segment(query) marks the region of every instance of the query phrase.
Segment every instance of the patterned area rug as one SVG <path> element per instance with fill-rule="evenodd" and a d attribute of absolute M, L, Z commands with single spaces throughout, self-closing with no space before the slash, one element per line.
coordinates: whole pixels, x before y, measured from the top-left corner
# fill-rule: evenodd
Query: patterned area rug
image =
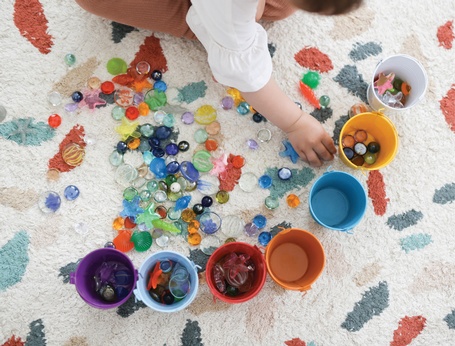
<path fill-rule="evenodd" d="M 331 164 L 315 169 L 294 158 L 281 131 L 251 112 L 243 115 L 235 108 L 221 107 L 222 100 L 236 93 L 213 81 L 201 44 L 106 21 L 84 12 L 71 1 L 11 0 L 0 3 L 0 60 L 0 140 L 3 160 L 0 169 L 0 344 L 5 345 L 299 345 L 452 345 L 455 338 L 455 235 L 455 180 L 454 161 L 455 134 L 454 5 L 448 1 L 416 2 L 370 0 L 354 14 L 330 18 L 300 13 L 279 23 L 263 23 L 269 34 L 269 51 L 273 57 L 275 78 L 287 94 L 321 122 L 337 143 L 351 106 L 368 101 L 366 92 L 378 62 L 395 54 L 408 54 L 419 61 L 427 72 L 429 83 L 425 97 L 408 111 L 385 111 L 398 132 L 399 146 L 395 159 L 382 169 L 372 171 L 350 168 L 337 156 Z M 111 309 L 97 309 L 86 304 L 69 279 L 81 259 L 125 232 L 147 231 L 154 239 L 150 249 L 140 252 L 129 242 L 127 255 L 137 269 L 153 253 L 171 250 L 186 256 L 199 267 L 199 286 L 195 300 L 180 312 L 161 313 L 136 300 L 134 294 L 121 306 Z M 231 237 L 261 248 L 258 235 L 274 236 L 291 227 L 307 230 L 321 240 L 327 258 L 322 275 L 305 293 L 283 289 L 267 275 L 264 286 L 256 297 L 238 305 L 214 299 L 203 274 L 211 251 Z M 186 222 L 165 220 L 169 230 L 160 236 L 149 198 L 154 198 L 153 179 L 147 164 L 151 161 L 149 140 L 133 141 L 131 135 L 146 123 L 157 129 L 163 121 L 173 128 L 163 143 L 189 142 L 189 150 L 176 155 L 179 162 L 191 161 L 195 151 L 206 150 L 199 158 L 207 189 L 186 191 L 191 209 L 207 193 L 214 201 L 210 209 L 222 218 L 244 223 L 252 236 L 234 227 L 225 227 L 210 236 L 198 230 L 196 237 L 189 235 Z M 349 233 L 328 229 L 315 222 L 309 211 L 309 193 L 314 183 L 329 170 L 343 171 L 357 178 L 367 193 L 367 208 L 363 218 Z M 319 85 L 313 91 L 317 98 L 328 95 L 331 103 L 325 108 L 317 109 L 300 94 L 299 82 L 309 70 L 319 72 Z M 125 68 L 144 61 L 162 73 L 162 81 L 149 93 L 153 80 L 128 79 Z M 186 111 L 203 119 L 214 115 L 221 128 L 201 123 L 184 124 Z M 134 102 L 139 106 L 125 114 L 115 102 Z M 260 188 L 257 179 L 266 174 L 272 178 L 271 188 Z M 257 215 L 265 216 L 266 225 L 257 230 L 251 224 Z M 283 168 L 291 169 L 292 179 L 282 181 L 276 173 Z M 225 190 L 229 196 L 227 204 L 216 201 L 215 192 Z M 175 201 L 155 202 L 153 206 L 175 207 Z M 78 90 L 85 99 L 78 104 L 71 97 Z M 265 200 L 280 204 L 274 209 L 265 208 Z M 110 93 L 114 76 L 111 72 L 118 73 L 114 93 Z M 126 65 L 109 63 L 113 57 Z M 203 143 L 204 129 L 211 140 Z M 121 175 L 119 165 L 127 169 Z M 149 101 L 139 107 L 144 97 Z M 270 141 L 262 138 L 270 133 Z"/>

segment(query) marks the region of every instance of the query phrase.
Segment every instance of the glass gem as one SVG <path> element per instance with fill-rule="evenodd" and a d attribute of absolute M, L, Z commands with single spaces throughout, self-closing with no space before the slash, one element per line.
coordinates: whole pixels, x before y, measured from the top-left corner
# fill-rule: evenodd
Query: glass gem
<path fill-rule="evenodd" d="M 162 72 L 158 70 L 153 70 L 155 71 L 152 71 L 151 75 L 150 75 L 153 80 L 157 81 L 162 79 Z"/>
<path fill-rule="evenodd" d="M 54 106 L 58 106 L 60 105 L 62 101 L 62 97 L 61 94 L 55 91 L 48 93 L 48 100 L 50 104 Z"/>
<path fill-rule="evenodd" d="M 183 196 L 183 191 L 176 192 L 168 191 L 168 199 L 169 201 L 176 202 L 179 198 Z"/>
<path fill-rule="evenodd" d="M 172 129 L 166 126 L 160 126 L 156 128 L 155 129 L 155 136 L 159 139 L 161 140 L 169 138 L 172 133 Z"/>
<path fill-rule="evenodd" d="M 197 109 L 194 115 L 194 120 L 199 124 L 203 125 L 207 125 L 211 123 L 216 120 L 217 116 L 217 114 L 216 110 L 213 106 L 209 105 L 203 105 Z"/>
<path fill-rule="evenodd" d="M 112 94 L 115 90 L 115 86 L 113 82 L 109 81 L 106 81 L 102 83 L 100 87 L 102 92 L 103 93 L 107 95 L 108 95 Z"/>
<path fill-rule="evenodd" d="M 202 204 L 198 203 L 193 205 L 193 208 L 192 208 L 196 215 L 201 215 L 204 211 L 204 206 L 203 208 Z"/>
<path fill-rule="evenodd" d="M 358 142 L 360 143 L 356 143 L 354 147 L 354 152 L 359 155 L 364 155 L 367 151 L 367 147 L 364 143 Z"/>
<path fill-rule="evenodd" d="M 344 147 L 343 150 L 343 152 L 348 159 L 351 160 L 355 155 L 355 153 L 353 149 L 348 147 Z"/>
<path fill-rule="evenodd" d="M 194 219 L 195 220 L 191 220 L 188 224 L 188 233 L 193 234 L 198 232 L 200 227 L 200 222 L 198 220 Z"/>
<path fill-rule="evenodd" d="M 370 164 L 370 165 L 375 163 L 377 158 L 377 155 L 375 153 L 367 152 L 367 153 L 363 155 L 363 156 L 365 163 Z"/>
<path fill-rule="evenodd" d="M 181 190 L 186 190 L 186 189 L 188 185 L 188 181 L 183 177 L 181 176 L 177 178 L 177 182 L 180 184 L 181 188 Z"/>
<path fill-rule="evenodd" d="M 120 87 L 115 91 L 114 96 L 114 101 L 118 106 L 125 107 L 125 108 L 131 106 L 133 103 L 134 98 L 134 94 L 135 94 L 133 90 L 127 87 Z"/>
<path fill-rule="evenodd" d="M 207 140 L 208 136 L 208 135 L 205 129 L 200 128 L 194 132 L 194 139 L 197 143 L 201 144 L 205 142 Z"/>
<path fill-rule="evenodd" d="M 233 157 L 231 161 L 233 167 L 238 169 L 243 167 L 245 164 L 245 159 L 244 157 L 240 155 L 237 155 Z"/>
<path fill-rule="evenodd" d="M 106 68 L 107 66 L 107 71 L 112 75 L 117 75 L 126 73 L 128 68 L 127 64 L 123 59 L 119 58 L 111 58 L 107 63 Z"/>
<path fill-rule="evenodd" d="M 227 236 L 228 237 L 237 237 L 241 235 L 244 229 L 245 223 L 239 216 L 235 215 L 227 215 L 222 219 L 221 232 Z"/>
<path fill-rule="evenodd" d="M 187 242 L 191 245 L 199 245 L 202 239 L 201 235 L 198 233 L 188 234 Z"/>
<path fill-rule="evenodd" d="M 234 105 L 234 99 L 230 96 L 225 96 L 221 101 L 221 107 L 225 110 L 231 110 Z"/>
<path fill-rule="evenodd" d="M 40 195 L 38 202 L 38 205 L 42 212 L 47 213 L 55 213 L 60 207 L 61 203 L 61 199 L 58 193 L 53 191 L 46 191 Z"/>
<path fill-rule="evenodd" d="M 201 201 L 202 206 L 206 208 L 210 207 L 213 203 L 213 199 L 209 196 L 204 196 Z"/>
<path fill-rule="evenodd" d="M 74 92 L 73 92 L 71 96 L 72 100 L 76 103 L 78 103 L 83 100 L 83 95 L 80 91 L 76 91 Z"/>
<path fill-rule="evenodd" d="M 193 113 L 189 112 L 184 112 L 181 117 L 181 120 L 183 124 L 189 125 L 193 123 L 194 121 L 194 117 Z"/>
<path fill-rule="evenodd" d="M 123 198 L 128 201 L 132 201 L 138 194 L 138 191 L 133 187 L 127 187 L 123 192 Z"/>
<path fill-rule="evenodd" d="M 215 176 L 208 174 L 201 176 L 199 180 L 197 182 L 197 189 L 203 194 L 208 195 L 212 195 L 216 194 L 219 190 L 219 186 L 220 182 L 218 178 Z"/>
<path fill-rule="evenodd" d="M 369 106 L 365 103 L 361 102 L 362 103 L 357 103 L 352 106 L 351 107 L 348 112 L 349 119 L 350 118 L 351 118 L 358 114 L 363 113 L 371 111 L 370 110 Z"/>
<path fill-rule="evenodd" d="M 260 129 L 257 133 L 257 137 L 259 141 L 263 143 L 266 142 L 270 141 L 270 140 L 272 136 L 271 132 L 269 129 L 263 128 L 264 129 Z"/>
<path fill-rule="evenodd" d="M 163 206 L 161 205 L 156 208 L 155 208 L 154 212 L 159 215 L 159 216 L 161 219 L 165 219 L 167 216 L 167 209 Z"/>
<path fill-rule="evenodd" d="M 115 246 L 113 242 L 111 241 L 109 241 L 105 243 L 103 247 L 106 248 L 111 248 L 115 249 Z"/>
<path fill-rule="evenodd" d="M 322 95 L 319 99 L 319 102 L 322 108 L 327 108 L 329 106 L 330 102 L 330 97 L 326 95 Z"/>
<path fill-rule="evenodd" d="M 115 173 L 115 181 L 119 184 L 125 187 L 128 187 L 132 181 L 133 181 L 137 178 L 138 174 L 137 170 L 132 166 L 128 164 L 122 164 L 117 167 L 117 169 Z"/>
<path fill-rule="evenodd" d="M 272 234 L 270 232 L 264 231 L 265 232 L 261 232 L 258 237 L 258 242 L 263 246 L 267 246 L 270 241 L 272 238 Z"/>
<path fill-rule="evenodd" d="M 367 147 L 369 152 L 374 154 L 379 152 L 380 150 L 380 144 L 376 142 L 370 142 Z"/>
<path fill-rule="evenodd" d="M 64 108 L 67 113 L 72 114 L 77 111 L 78 107 L 78 104 L 76 103 L 69 103 L 65 105 Z"/>
<path fill-rule="evenodd" d="M 363 156 L 359 155 L 355 155 L 357 156 L 354 156 L 351 160 L 352 163 L 358 166 L 362 166 L 364 163 L 365 162 Z"/>
<path fill-rule="evenodd" d="M 94 76 L 92 77 L 90 77 L 87 82 L 87 85 L 93 90 L 99 89 L 101 85 L 101 81 L 98 77 Z"/>
<path fill-rule="evenodd" d="M 185 179 L 186 179 L 191 182 L 195 182 L 198 180 L 199 176 L 199 172 L 191 162 L 187 161 L 183 161 L 180 165 L 180 171 Z"/>
<path fill-rule="evenodd" d="M 119 106 L 116 106 L 112 109 L 111 114 L 112 118 L 115 120 L 119 121 L 123 118 L 125 117 L 125 110 L 123 107 Z"/>
<path fill-rule="evenodd" d="M 237 107 L 237 112 L 241 115 L 245 115 L 249 113 L 250 111 L 250 107 L 248 103 L 246 102 L 240 102 L 238 106 Z"/>
<path fill-rule="evenodd" d="M 169 237 L 167 235 L 163 235 L 155 239 L 155 244 L 162 248 L 167 247 L 169 243 Z"/>
<path fill-rule="evenodd" d="M 177 210 L 173 207 L 171 207 L 168 209 L 168 213 L 167 216 L 171 221 L 175 221 L 179 219 L 181 216 L 182 211 L 181 210 Z"/>
<path fill-rule="evenodd" d="M 89 230 L 88 226 L 86 223 L 82 222 L 78 222 L 73 225 L 75 232 L 81 235 L 85 235 L 88 234 Z M 112 242 L 107 242 L 104 247 L 111 247 L 109 246 L 105 246 L 109 243 L 111 243 L 110 246 L 112 244 L 112 247 L 116 248 L 115 247 Z"/>
<path fill-rule="evenodd" d="M 318 72 L 313 71 L 309 71 L 303 75 L 302 82 L 311 88 L 312 89 L 316 89 L 319 84 L 321 77 Z"/>
<path fill-rule="evenodd" d="M 187 180 L 187 182 L 185 190 L 186 191 L 190 192 L 196 190 L 197 186 L 197 182 L 195 180 L 194 182 L 190 181 Z"/>
<path fill-rule="evenodd" d="M 140 139 L 140 144 L 138 148 L 139 151 L 143 153 L 149 151 L 150 151 L 151 147 L 149 143 L 143 138 Z"/>
<path fill-rule="evenodd" d="M 219 190 L 215 197 L 216 201 L 220 204 L 224 204 L 228 202 L 229 200 L 229 193 L 227 191 L 221 190 Z"/>
<path fill-rule="evenodd" d="M 208 138 L 205 142 L 204 144 L 206 149 L 209 151 L 214 151 L 218 148 L 218 144 L 217 140 L 216 140 L 212 138 Z"/>
<path fill-rule="evenodd" d="M 279 199 L 275 197 L 271 196 L 268 196 L 265 200 L 265 205 L 268 209 L 273 210 L 277 208 L 278 208 L 279 204 Z"/>
<path fill-rule="evenodd" d="M 244 227 L 244 231 L 247 236 L 251 237 L 257 234 L 259 230 L 259 228 L 253 223 L 247 223 Z"/>
<path fill-rule="evenodd" d="M 64 195 L 66 199 L 70 201 L 74 200 L 79 196 L 80 192 L 80 190 L 74 185 L 69 185 L 65 188 L 64 193 Z"/>
<path fill-rule="evenodd" d="M 121 154 L 125 154 L 128 149 L 128 145 L 123 141 L 119 141 L 116 146 L 116 150 Z"/>
<path fill-rule="evenodd" d="M 184 152 L 188 151 L 188 150 L 190 146 L 189 142 L 185 141 L 181 141 L 178 143 L 178 147 L 180 151 Z"/>
<path fill-rule="evenodd" d="M 130 120 L 134 120 L 138 118 L 139 116 L 139 110 L 134 106 L 129 106 L 125 111 L 125 117 L 129 119 Z"/>
<path fill-rule="evenodd" d="M 153 193 L 154 192 L 158 190 L 159 185 L 158 181 L 154 180 L 152 180 L 148 182 L 147 185 L 146 184 L 148 190 Z"/>
<path fill-rule="evenodd" d="M 257 112 L 253 114 L 252 118 L 254 122 L 258 123 L 262 122 L 265 118 L 259 113 Z"/>
<path fill-rule="evenodd" d="M 242 174 L 238 182 L 239 186 L 243 191 L 248 192 L 252 192 L 255 190 L 258 183 L 258 179 L 256 175 L 255 174 L 251 172 L 247 172 L 247 173 Z"/>
<path fill-rule="evenodd" d="M 147 75 L 150 71 L 150 64 L 146 61 L 139 61 L 136 65 L 136 72 L 140 75 L 145 74 L 143 75 Z"/>
<path fill-rule="evenodd" d="M 342 143 L 343 147 L 353 148 L 356 142 L 353 136 L 351 135 L 344 135 L 342 139 Z"/>
<path fill-rule="evenodd" d="M 109 159 L 110 163 L 114 166 L 119 166 L 123 161 L 123 155 L 116 150 L 110 154 Z"/>
<path fill-rule="evenodd" d="M 265 227 L 267 223 L 267 220 L 265 216 L 260 214 L 257 214 L 253 219 L 253 223 L 260 229 Z"/>
<path fill-rule="evenodd" d="M 148 123 L 144 123 L 146 124 L 141 125 L 139 129 L 139 133 L 140 132 L 142 136 L 149 138 L 149 137 L 153 136 L 154 132 L 154 126 Z"/>
<path fill-rule="evenodd" d="M 163 125 L 164 125 L 168 127 L 173 127 L 175 124 L 175 118 L 173 114 L 166 114 L 166 115 L 163 120 Z"/>
<path fill-rule="evenodd" d="M 199 151 L 198 151 L 193 155 L 192 162 L 195 168 L 200 172 L 208 172 L 213 169 L 213 164 L 211 161 L 211 153 L 205 150 L 201 150 Z"/>
<path fill-rule="evenodd" d="M 160 80 L 158 81 L 156 81 L 153 85 L 154 90 L 160 91 L 161 92 L 165 92 L 167 89 L 167 85 L 164 81 Z"/>
<path fill-rule="evenodd" d="M 148 141 L 151 147 L 153 148 L 160 147 L 161 141 L 156 137 L 152 137 L 148 138 Z"/>
<path fill-rule="evenodd" d="M 210 135 L 213 136 L 214 136 L 220 133 L 221 128 L 221 124 L 217 121 L 215 121 L 205 127 L 206 132 Z"/>
<path fill-rule="evenodd" d="M 55 128 L 59 127 L 61 124 L 62 120 L 59 114 L 53 114 L 48 117 L 48 123 L 50 127 Z"/>
<path fill-rule="evenodd" d="M 278 177 L 282 180 L 289 180 L 292 176 L 292 172 L 289 168 L 285 167 L 278 169 Z"/>
<path fill-rule="evenodd" d="M 170 143 L 165 147 L 165 151 L 167 155 L 176 155 L 179 151 L 178 145 L 174 143 Z"/>
<path fill-rule="evenodd" d="M 68 67 L 72 67 L 76 62 L 76 58 L 74 54 L 70 53 L 69 53 L 64 56 L 64 60 L 66 64 Z"/>
<path fill-rule="evenodd" d="M 298 196 L 294 194 L 289 194 L 286 199 L 287 205 L 291 208 L 295 208 L 300 205 L 300 200 Z"/>
<path fill-rule="evenodd" d="M 149 114 L 150 110 L 150 109 L 147 103 L 143 102 L 139 102 L 137 106 L 139 111 L 139 114 L 142 116 L 147 116 Z"/>
<path fill-rule="evenodd" d="M 159 179 L 165 178 L 167 174 L 167 170 L 166 166 L 165 161 L 164 159 L 159 157 L 155 157 L 152 161 L 149 166 L 151 172 Z"/>
<path fill-rule="evenodd" d="M 272 183 L 273 181 L 271 176 L 264 174 L 258 180 L 258 184 L 261 188 L 266 189 L 270 188 L 272 185 Z"/>
<path fill-rule="evenodd" d="M 123 228 L 124 226 L 124 220 L 123 218 L 119 216 L 120 217 L 115 218 L 112 225 L 113 229 L 117 230 L 117 231 Z"/>
<path fill-rule="evenodd" d="M 199 217 L 200 227 L 201 231 L 205 233 L 206 234 L 213 234 L 219 230 L 221 226 L 222 222 L 221 217 L 217 214 L 213 212 L 205 212 Z"/>
<path fill-rule="evenodd" d="M 85 148 L 76 143 L 68 143 L 62 151 L 62 158 L 64 162 L 70 166 L 74 167 L 78 166 L 82 163 L 85 156 Z"/>
<path fill-rule="evenodd" d="M 257 142 L 253 139 L 249 139 L 248 141 L 247 139 L 247 144 L 249 148 L 250 149 L 255 150 L 259 148 L 259 146 Z"/>
<path fill-rule="evenodd" d="M 181 214 L 181 217 L 183 221 L 188 223 L 192 220 L 196 218 L 196 215 L 192 209 L 188 208 L 186 209 L 184 209 Z"/>
<path fill-rule="evenodd" d="M 154 113 L 154 121 L 158 124 L 163 124 L 163 121 L 167 113 L 161 110 L 159 110 Z"/>
<path fill-rule="evenodd" d="M 209 256 L 221 245 L 221 240 L 217 237 L 212 235 L 204 237 L 201 241 L 200 246 L 200 250 L 205 254 Z"/>
<path fill-rule="evenodd" d="M 154 200 L 159 203 L 162 203 L 166 201 L 167 199 L 167 193 L 165 191 L 159 190 L 155 192 L 154 196 Z"/>
<path fill-rule="evenodd" d="M 148 190 L 142 190 L 139 195 L 139 196 L 141 200 L 141 201 L 145 202 L 149 201 L 152 197 L 152 192 L 151 192 Z"/>
<path fill-rule="evenodd" d="M 176 161 L 172 161 L 168 163 L 166 167 L 168 173 L 170 174 L 174 174 L 178 172 L 180 168 L 180 164 Z"/>
<path fill-rule="evenodd" d="M 368 133 L 364 130 L 357 130 L 354 134 L 355 141 L 358 142 L 362 142 L 366 141 L 368 137 Z"/>

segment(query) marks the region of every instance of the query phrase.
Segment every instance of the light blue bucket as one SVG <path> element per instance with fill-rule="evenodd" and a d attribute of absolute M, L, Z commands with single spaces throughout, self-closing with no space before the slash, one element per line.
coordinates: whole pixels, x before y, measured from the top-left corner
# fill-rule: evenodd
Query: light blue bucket
<path fill-rule="evenodd" d="M 326 228 L 339 231 L 347 232 L 353 229 L 361 220 L 365 214 L 367 203 L 367 196 L 365 190 L 359 181 L 353 176 L 347 173 L 339 171 L 327 171 L 314 183 L 310 191 L 309 198 L 309 204 L 310 212 L 315 221 Z"/>
<path fill-rule="evenodd" d="M 199 282 L 196 265 L 183 255 L 172 251 L 160 251 L 149 256 L 142 264 L 138 272 L 138 279 L 136 287 L 134 291 L 136 298 L 154 310 L 161 312 L 174 312 L 179 311 L 187 307 L 195 299 L 198 289 Z M 190 287 L 189 292 L 183 299 L 170 305 L 166 305 L 158 302 L 153 299 L 148 292 L 147 287 L 149 276 L 149 272 L 152 271 L 156 263 L 164 260 L 169 260 L 180 264 L 185 267 L 189 274 Z"/>

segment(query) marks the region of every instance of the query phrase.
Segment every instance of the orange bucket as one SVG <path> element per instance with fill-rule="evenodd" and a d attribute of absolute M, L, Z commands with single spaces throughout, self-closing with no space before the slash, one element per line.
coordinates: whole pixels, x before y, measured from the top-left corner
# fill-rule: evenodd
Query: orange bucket
<path fill-rule="evenodd" d="M 286 289 L 304 291 L 311 289 L 311 285 L 317 280 L 322 273 L 325 265 L 325 254 L 321 243 L 313 234 L 305 230 L 290 228 L 282 231 L 272 238 L 266 249 L 266 263 L 269 274 L 276 283 Z"/>

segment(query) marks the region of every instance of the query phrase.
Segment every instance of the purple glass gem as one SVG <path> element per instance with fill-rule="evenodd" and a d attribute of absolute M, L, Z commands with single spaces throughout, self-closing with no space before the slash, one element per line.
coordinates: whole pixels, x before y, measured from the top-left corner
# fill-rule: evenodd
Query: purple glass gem
<path fill-rule="evenodd" d="M 194 121 L 194 117 L 193 113 L 189 112 L 182 113 L 181 120 L 184 124 L 189 125 L 193 123 Z"/>
<path fill-rule="evenodd" d="M 179 152 L 179 149 L 177 144 L 173 143 L 169 143 L 165 148 L 166 154 L 174 156 L 175 155 Z"/>
<path fill-rule="evenodd" d="M 249 139 L 247 142 L 248 147 L 253 150 L 254 150 L 258 149 L 259 145 L 258 144 L 254 139 Z"/>
<path fill-rule="evenodd" d="M 253 223 L 247 223 L 244 227 L 244 231 L 246 234 L 247 235 L 251 237 L 257 234 L 259 230 L 259 228 Z"/>
<path fill-rule="evenodd" d="M 144 101 L 144 94 L 140 92 L 139 93 L 135 93 L 133 97 L 133 103 L 134 105 L 138 105 L 142 102 Z"/>
<path fill-rule="evenodd" d="M 180 165 L 180 171 L 185 179 L 189 180 L 190 182 L 194 182 L 198 180 L 199 178 L 199 172 L 190 161 L 182 161 Z"/>
<path fill-rule="evenodd" d="M 225 110 L 233 109 L 232 108 L 234 104 L 234 101 L 232 97 L 228 96 L 227 96 L 223 98 L 221 102 L 221 107 Z"/>
<path fill-rule="evenodd" d="M 70 104 L 66 104 L 64 108 L 65 108 L 66 111 L 71 113 L 76 111 L 78 108 L 78 104 L 76 103 L 68 103 Z"/>

